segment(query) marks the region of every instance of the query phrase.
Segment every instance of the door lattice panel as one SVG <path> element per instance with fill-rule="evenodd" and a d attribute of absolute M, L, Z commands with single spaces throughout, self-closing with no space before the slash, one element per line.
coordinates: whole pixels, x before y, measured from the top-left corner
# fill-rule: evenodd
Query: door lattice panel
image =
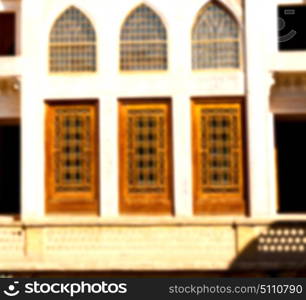
<path fill-rule="evenodd" d="M 47 164 L 48 168 L 47 185 L 48 195 L 47 208 L 53 210 L 52 206 L 57 206 L 63 203 L 72 210 L 78 210 L 78 204 L 80 208 L 88 205 L 87 209 L 96 209 L 97 205 L 97 139 L 96 104 L 92 102 L 86 103 L 62 103 L 56 102 L 55 104 L 50 102 L 48 106 L 47 125 L 47 136 L 48 140 L 47 153 Z"/>
<path fill-rule="evenodd" d="M 171 171 L 169 133 L 170 135 L 169 120 L 169 116 L 170 112 L 169 107 L 166 103 L 147 104 L 131 103 L 121 105 L 121 126 L 122 140 L 121 144 L 123 185 L 123 189 L 122 198 L 124 207 L 130 207 L 139 206 L 140 212 L 146 208 L 159 211 L 170 208 L 170 200 L 171 188 L 170 179 Z"/>
<path fill-rule="evenodd" d="M 158 193 L 163 193 L 165 190 L 164 168 L 166 155 L 165 150 L 165 119 L 163 110 L 129 110 L 128 113 L 128 171 L 129 193 L 149 193 L 153 192 Z"/>
<path fill-rule="evenodd" d="M 201 111 L 201 155 L 203 163 L 201 165 L 202 170 L 201 175 L 202 193 L 239 192 L 239 172 L 238 168 L 239 164 L 239 146 L 238 122 L 237 115 L 239 112 L 236 108 L 230 109 L 225 109 L 203 108 Z"/>
<path fill-rule="evenodd" d="M 196 206 L 199 210 L 206 209 L 215 202 L 216 208 L 221 211 L 226 210 L 235 210 L 240 207 L 243 196 L 243 153 L 241 119 L 241 107 L 239 103 L 198 103 L 194 105 L 195 117 L 194 123 L 195 125 L 195 158 L 196 162 L 195 166 L 196 186 Z M 229 208 L 228 205 L 237 207 L 236 208 Z M 231 201 L 236 201 L 235 206 Z M 219 208 L 216 206 L 219 200 Z"/>
<path fill-rule="evenodd" d="M 55 149 L 56 181 L 56 192 L 67 191 L 90 191 L 92 179 L 90 172 L 90 162 L 92 154 L 90 139 L 90 110 L 87 108 L 74 109 L 58 108 L 55 113 L 55 129 L 56 133 L 55 140 Z"/>

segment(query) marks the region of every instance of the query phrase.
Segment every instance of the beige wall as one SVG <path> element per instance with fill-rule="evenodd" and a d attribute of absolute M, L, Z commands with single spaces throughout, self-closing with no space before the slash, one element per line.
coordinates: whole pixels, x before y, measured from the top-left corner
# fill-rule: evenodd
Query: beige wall
<path fill-rule="evenodd" d="M 68 221 L 64 219 L 60 220 L 43 222 L 26 222 L 21 224 L 9 225 L 0 224 L 0 268 L 4 271 L 26 271 L 30 272 L 47 271 L 133 271 L 220 271 L 224 270 L 253 272 L 267 270 L 305 270 L 306 266 L 305 254 L 306 250 L 306 223 L 296 222 L 292 220 L 285 222 L 273 222 L 261 219 L 245 220 L 221 220 L 208 218 L 201 220 L 179 218 L 175 221 L 166 218 L 153 220 L 141 219 L 127 219 L 102 221 L 84 220 Z"/>

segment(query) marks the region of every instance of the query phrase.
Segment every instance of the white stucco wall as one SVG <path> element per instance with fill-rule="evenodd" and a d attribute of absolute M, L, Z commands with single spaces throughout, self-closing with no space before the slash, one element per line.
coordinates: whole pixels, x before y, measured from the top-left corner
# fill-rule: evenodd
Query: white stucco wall
<path fill-rule="evenodd" d="M 306 62 L 300 62 L 305 53 L 280 54 L 277 49 L 277 5 L 281 3 L 302 3 L 303 1 L 266 0 L 263 7 L 261 0 L 245 0 L 245 22 L 240 0 L 220 0 L 236 17 L 241 27 L 242 38 L 243 62 L 241 70 L 209 72 L 205 71 L 191 71 L 191 29 L 198 12 L 208 0 L 182 0 L 172 1 L 158 0 L 144 1 L 160 15 L 166 25 L 168 37 L 168 70 L 164 72 L 119 72 L 119 42 L 120 28 L 129 12 L 142 2 L 137 0 L 115 0 L 111 2 L 104 0 L 24 0 L 20 1 L 0 0 L 0 10 L 13 9 L 21 13 L 21 37 L 17 44 L 21 46 L 19 57 L 3 63 L 4 69 L 0 67 L 0 76 L 12 75 L 12 68 L 21 76 L 22 146 L 22 217 L 27 218 L 44 216 L 45 185 L 44 176 L 44 103 L 45 99 L 61 99 L 98 98 L 100 103 L 100 160 L 101 216 L 118 216 L 118 210 L 118 98 L 129 97 L 170 97 L 172 102 L 175 212 L 175 216 L 192 216 L 192 173 L 191 114 L 190 109 L 191 97 L 202 96 L 246 96 L 247 109 L 248 155 L 248 171 L 250 212 L 252 216 L 274 216 L 276 211 L 276 190 L 273 115 L 269 110 L 270 89 L 272 82 L 272 72 L 276 70 L 306 70 Z M 75 5 L 87 15 L 95 27 L 97 38 L 97 72 L 89 74 L 51 75 L 48 71 L 48 36 L 55 19 L 70 5 Z"/>
<path fill-rule="evenodd" d="M 209 73 L 205 72 L 191 72 L 191 29 L 198 11 L 207 1 L 199 0 L 193 1 L 181 0 L 175 2 L 175 10 L 171 1 L 156 0 L 147 2 L 162 18 L 167 28 L 169 68 L 167 72 L 119 72 L 119 42 L 120 28 L 129 12 L 142 2 L 133 0 L 114 0 L 110 6 L 109 1 L 93 0 L 82 1 L 78 0 L 55 0 L 51 1 L 31 0 L 22 0 L 22 54 L 24 65 L 22 79 L 23 172 L 22 213 L 24 218 L 44 216 L 44 210 L 44 99 L 53 99 L 98 98 L 100 102 L 100 158 L 101 216 L 118 216 L 118 141 L 117 137 L 118 127 L 118 98 L 127 97 L 171 97 L 173 110 L 173 137 L 175 212 L 176 216 L 192 216 L 192 180 L 190 98 L 194 96 L 225 95 L 244 96 L 244 80 L 242 71 Z M 60 13 L 71 5 L 75 5 L 89 17 L 95 27 L 97 35 L 97 44 L 98 64 L 96 73 L 87 75 L 73 74 L 66 76 L 48 74 L 48 36 L 53 23 Z M 223 1 L 241 22 L 242 12 L 236 1 Z"/>

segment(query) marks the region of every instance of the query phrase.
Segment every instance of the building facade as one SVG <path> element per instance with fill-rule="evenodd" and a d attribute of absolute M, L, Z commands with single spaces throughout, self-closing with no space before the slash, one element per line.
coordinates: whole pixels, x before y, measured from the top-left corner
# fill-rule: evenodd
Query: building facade
<path fill-rule="evenodd" d="M 303 5 L 303 1 L 266 0 L 264 4 L 255 0 L 184 0 L 172 1 L 154 0 L 141 2 L 134 0 L 0 0 L 0 207 L 0 269 L 3 273 L 84 272 L 231 272 L 302 272 L 306 273 L 306 206 L 303 199 L 303 175 L 297 170 L 305 165 L 301 140 L 306 123 L 306 51 L 279 51 L 278 8 L 284 5 Z"/>

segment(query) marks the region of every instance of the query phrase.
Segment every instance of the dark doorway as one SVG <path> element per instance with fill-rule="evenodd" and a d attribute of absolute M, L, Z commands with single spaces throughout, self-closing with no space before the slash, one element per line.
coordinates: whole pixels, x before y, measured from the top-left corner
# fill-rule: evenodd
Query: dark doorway
<path fill-rule="evenodd" d="M 278 160 L 278 175 L 279 197 L 279 213 L 302 213 L 306 212 L 306 139 L 305 141 L 306 133 L 306 117 L 291 117 L 290 119 L 278 118 L 276 120 L 276 137 Z"/>
<path fill-rule="evenodd" d="M 13 13 L 0 13 L 0 56 L 4 56 L 15 55 L 15 14 Z"/>
<path fill-rule="evenodd" d="M 0 125 L 0 214 L 20 214 L 20 125 Z"/>

